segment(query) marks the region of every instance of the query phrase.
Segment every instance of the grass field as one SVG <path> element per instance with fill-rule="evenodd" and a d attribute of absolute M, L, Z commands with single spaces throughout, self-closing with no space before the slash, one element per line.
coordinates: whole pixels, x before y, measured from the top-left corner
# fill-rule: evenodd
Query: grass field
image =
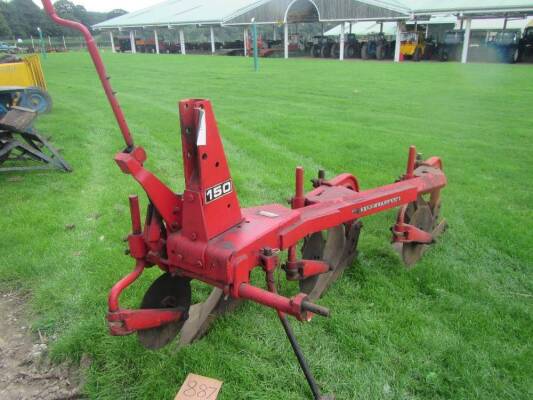
<path fill-rule="evenodd" d="M 183 189 L 177 101 L 192 96 L 212 99 L 242 206 L 283 201 L 292 194 L 294 166 L 303 164 L 310 179 L 322 167 L 330 175 L 347 171 L 358 176 L 363 189 L 390 183 L 404 171 L 408 145 L 415 144 L 424 155 L 441 155 L 450 184 L 443 192 L 443 213 L 451 228 L 413 271 L 405 271 L 388 242 L 394 211 L 365 219 L 358 261 L 319 303 L 332 308 L 332 319 L 315 318 L 310 325 L 293 325 L 324 392 L 336 394 L 338 399 L 530 399 L 533 395 L 533 228 L 533 89 L 532 66 L 392 63 L 306 60 L 261 60 L 261 73 L 253 73 L 250 59 L 196 56 L 108 55 L 104 57 L 137 142 L 148 149 L 148 167 L 179 192 Z M 43 63 L 55 105 L 53 113 L 39 119 L 38 128 L 50 134 L 76 171 L 69 175 L 55 172 L 1 175 L 0 288 L 29 292 L 34 329 L 56 338 L 51 353 L 54 360 L 78 362 L 85 353 L 92 359 L 85 390 L 90 399 L 172 399 L 189 371 L 225 381 L 220 399 L 302 399 L 311 396 L 274 312 L 251 303 L 218 322 L 206 339 L 179 351 L 174 344 L 156 353 L 142 349 L 134 337 L 119 338 L 108 336 L 105 319 L 107 293 L 113 283 L 132 269 L 132 260 L 124 256 L 122 239 L 130 229 L 127 195 L 142 192 L 129 176 L 122 175 L 111 159 L 124 146 L 86 53 L 52 55 Z M 123 297 L 126 305 L 136 306 L 157 271 L 152 271 Z M 293 284 L 284 286 L 284 293 L 296 292 Z"/>

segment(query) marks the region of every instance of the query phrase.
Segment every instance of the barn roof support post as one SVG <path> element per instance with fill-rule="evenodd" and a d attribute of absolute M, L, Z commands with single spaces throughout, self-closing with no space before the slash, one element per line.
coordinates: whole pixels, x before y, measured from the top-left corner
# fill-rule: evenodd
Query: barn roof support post
<path fill-rule="evenodd" d="M 65 52 L 67 49 L 66 43 L 65 36 L 62 36 L 63 44 Z"/>
<path fill-rule="evenodd" d="M 34 40 L 33 36 L 31 34 L 30 37 L 32 45 L 32 49 L 35 49 Z"/>
<path fill-rule="evenodd" d="M 181 28 L 179 32 L 180 42 L 180 50 L 182 55 L 186 55 L 186 50 L 185 39 L 184 30 L 182 29 Z"/>
<path fill-rule="evenodd" d="M 216 47 L 215 40 L 214 27 L 212 26 L 210 26 L 210 33 L 211 49 L 211 53 L 214 54 L 216 53 Z"/>
<path fill-rule="evenodd" d="M 470 42 L 471 30 L 471 25 L 472 19 L 470 18 L 466 18 L 465 25 L 465 31 L 463 44 L 461 60 L 461 63 L 466 64 L 468 60 L 468 55 Z"/>
<path fill-rule="evenodd" d="M 273 40 L 276 41 L 277 39 L 277 27 L 278 26 L 274 25 L 273 30 Z"/>
<path fill-rule="evenodd" d="M 255 22 L 255 19 L 253 17 L 252 22 L 252 37 L 254 64 L 254 69 L 256 73 L 259 69 L 259 56 L 258 43 L 258 39 L 257 26 Z"/>
<path fill-rule="evenodd" d="M 284 58 L 287 59 L 289 58 L 289 29 L 287 21 L 284 25 Z"/>
<path fill-rule="evenodd" d="M 344 60 L 344 56 L 345 40 L 345 23 L 344 21 L 341 25 L 340 41 L 339 46 L 339 60 L 342 61 Z"/>
<path fill-rule="evenodd" d="M 352 34 L 353 32 L 352 33 L 353 29 L 353 24 L 351 21 L 349 24 L 349 33 Z"/>
<path fill-rule="evenodd" d="M 397 21 L 396 34 L 395 50 L 394 55 L 394 62 L 400 62 L 400 55 L 401 37 L 402 25 L 400 21 Z"/>
<path fill-rule="evenodd" d="M 154 34 L 155 48 L 156 54 L 160 54 L 160 50 L 159 43 L 158 33 L 157 29 L 154 29 Z"/>
<path fill-rule="evenodd" d="M 506 31 L 507 29 L 508 22 L 508 18 L 506 14 L 504 18 L 503 31 Z"/>
<path fill-rule="evenodd" d="M 113 31 L 111 29 L 109 32 L 109 36 L 110 40 L 112 53 L 116 53 L 116 49 L 114 41 Z"/>
<path fill-rule="evenodd" d="M 132 54 L 136 54 L 135 34 L 135 32 L 134 31 L 130 31 L 130 40 L 131 52 Z"/>
<path fill-rule="evenodd" d="M 246 27 L 244 27 L 243 35 L 244 47 L 244 56 L 247 57 L 248 55 L 248 36 L 249 38 L 248 32 L 248 28 Z"/>

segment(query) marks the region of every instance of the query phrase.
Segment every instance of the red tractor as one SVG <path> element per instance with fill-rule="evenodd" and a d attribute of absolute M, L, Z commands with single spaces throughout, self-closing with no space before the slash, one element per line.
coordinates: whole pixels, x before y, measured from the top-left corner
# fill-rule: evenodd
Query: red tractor
<path fill-rule="evenodd" d="M 413 265 L 444 229 L 445 223 L 439 220 L 442 188 L 446 186 L 441 160 L 435 156 L 424 160 L 410 147 L 406 171 L 395 183 L 369 190 L 361 190 L 358 179 L 347 172 L 328 180 L 321 170 L 308 193 L 304 192 L 304 170 L 296 167 L 294 194 L 288 207 L 281 204 L 270 204 L 241 208 L 234 183 L 231 176 L 211 103 L 201 99 L 186 99 L 179 103 L 185 188 L 184 193 L 177 193 L 145 168 L 146 154 L 143 148 L 135 144 L 91 34 L 83 25 L 58 17 L 50 0 L 43 0 L 46 12 L 57 24 L 78 30 L 84 35 L 98 74 L 127 146 L 115 156 L 115 160 L 121 171 L 136 180 L 147 194 L 149 202 L 143 224 L 137 196 L 130 196 L 132 230 L 128 237 L 129 252 L 135 263 L 133 271 L 117 283 L 110 291 L 107 318 L 111 334 L 120 336 L 136 333 L 144 346 L 155 350 L 167 344 L 181 332 L 180 343 L 190 343 L 202 336 L 217 317 L 235 308 L 244 300 L 250 300 L 276 311 L 295 353 L 315 399 L 333 399 L 322 395 L 292 331 L 288 317 L 307 323 L 315 315 L 327 317 L 330 311 L 315 303 L 353 261 L 364 217 L 399 207 L 398 215 L 392 230 L 392 240 L 407 265 Z M 161 274 L 145 294 L 139 309 L 124 309 L 119 304 L 120 295 L 141 276 L 146 268 L 160 268 Z M 280 268 L 288 280 L 299 282 L 299 292 L 290 297 L 277 294 L 274 275 Z M 195 279 L 213 286 L 210 296 L 202 303 L 191 305 L 191 283 Z M 251 271 L 257 268 L 264 272 L 265 288 L 254 285 L 250 280 Z M 282 250 L 287 252 L 287 257 L 281 257 Z"/>

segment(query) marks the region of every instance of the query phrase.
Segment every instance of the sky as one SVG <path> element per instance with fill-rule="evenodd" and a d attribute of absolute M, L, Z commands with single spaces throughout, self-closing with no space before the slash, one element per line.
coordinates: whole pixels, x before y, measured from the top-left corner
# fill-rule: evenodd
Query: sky
<path fill-rule="evenodd" d="M 165 0 L 70 0 L 76 4 L 82 5 L 89 11 L 95 11 L 106 12 L 110 11 L 114 9 L 124 9 L 129 12 L 135 11 L 155 4 L 160 3 Z M 37 4 L 42 7 L 42 3 L 38 0 L 32 0 Z"/>

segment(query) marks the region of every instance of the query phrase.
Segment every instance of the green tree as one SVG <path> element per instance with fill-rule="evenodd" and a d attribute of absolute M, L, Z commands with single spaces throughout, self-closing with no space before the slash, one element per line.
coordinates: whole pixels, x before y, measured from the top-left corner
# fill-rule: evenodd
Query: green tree
<path fill-rule="evenodd" d="M 37 34 L 37 27 L 43 24 L 44 14 L 40 8 L 31 0 L 13 0 L 7 3 L 7 15 L 5 15 L 13 34 L 18 37 L 28 37 L 30 34 L 35 35 Z"/>
<path fill-rule="evenodd" d="M 4 11 L 2 10 L 0 10 L 0 37 L 4 37 L 11 36 L 12 33 L 10 28 L 8 24 L 4 15 Z"/>
<path fill-rule="evenodd" d="M 128 12 L 122 9 L 115 9 L 106 14 L 106 20 L 108 20 L 124 15 L 128 13 Z"/>

